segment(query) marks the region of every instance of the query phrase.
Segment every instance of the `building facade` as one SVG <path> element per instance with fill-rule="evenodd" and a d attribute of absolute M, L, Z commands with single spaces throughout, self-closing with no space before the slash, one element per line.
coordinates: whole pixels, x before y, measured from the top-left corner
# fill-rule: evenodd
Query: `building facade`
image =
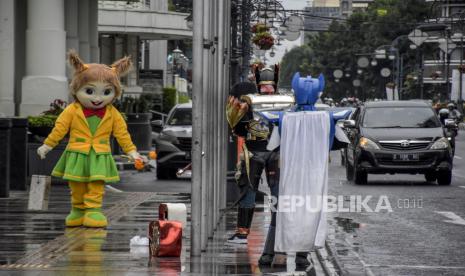
<path fill-rule="evenodd" d="M 141 67 L 141 40 L 151 40 L 152 55 L 148 66 L 166 71 L 166 40 L 191 39 L 192 31 L 188 28 L 185 20 L 186 14 L 167 11 L 167 1 L 108 1 L 86 0 L 1 0 L 0 8 L 0 113 L 4 115 L 36 115 L 48 109 L 54 99 L 69 100 L 68 87 L 70 72 L 67 68 L 66 53 L 68 49 L 75 49 L 85 62 L 95 62 L 110 63 L 125 55 L 131 55 L 136 68 L 123 81 L 126 92 L 141 92 L 142 88 L 139 84 L 138 72 Z"/>

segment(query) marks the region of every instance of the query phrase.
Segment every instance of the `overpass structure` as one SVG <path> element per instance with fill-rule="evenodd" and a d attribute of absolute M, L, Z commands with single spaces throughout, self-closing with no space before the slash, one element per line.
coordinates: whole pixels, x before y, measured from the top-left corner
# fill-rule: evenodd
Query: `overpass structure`
<path fill-rule="evenodd" d="M 121 33 L 138 35 L 141 39 L 154 40 L 173 40 L 192 39 L 192 31 L 188 28 L 186 19 L 187 15 L 184 13 L 139 9 L 127 9 L 109 8 L 104 6 L 99 8 L 98 16 L 99 20 L 98 29 L 99 33 Z"/>

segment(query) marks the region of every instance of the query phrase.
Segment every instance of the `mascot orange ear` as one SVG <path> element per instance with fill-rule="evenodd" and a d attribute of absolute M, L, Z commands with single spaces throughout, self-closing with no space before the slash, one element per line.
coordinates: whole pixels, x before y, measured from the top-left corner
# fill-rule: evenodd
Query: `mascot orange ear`
<path fill-rule="evenodd" d="M 111 66 L 111 68 L 115 71 L 118 76 L 123 76 L 127 74 L 131 68 L 132 66 L 132 61 L 130 56 L 126 56 L 121 59 L 114 62 Z"/>
<path fill-rule="evenodd" d="M 75 72 L 80 72 L 86 70 L 88 67 L 81 59 L 78 55 L 74 49 L 70 49 L 68 53 L 68 61 L 71 67 L 72 66 L 74 68 Z"/>

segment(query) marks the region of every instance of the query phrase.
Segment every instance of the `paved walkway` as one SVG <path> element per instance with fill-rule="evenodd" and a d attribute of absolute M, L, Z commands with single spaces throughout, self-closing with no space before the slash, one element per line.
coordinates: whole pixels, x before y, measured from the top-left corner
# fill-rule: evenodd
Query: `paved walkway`
<path fill-rule="evenodd" d="M 178 274 L 189 275 L 230 275 L 273 274 L 286 270 L 282 266 L 260 270 L 257 264 L 264 242 L 270 217 L 262 208 L 258 208 L 253 223 L 248 245 L 229 245 L 224 241 L 234 232 L 236 212 L 232 211 L 228 212 L 217 228 L 216 234 L 209 242 L 207 251 L 199 258 L 190 259 L 189 250 L 190 239 L 184 238 L 182 258 L 168 258 L 150 259 L 147 247 L 130 247 L 129 242 L 134 235 L 146 236 L 149 221 L 157 218 L 158 205 L 163 202 L 186 202 L 190 216 L 190 195 L 185 193 L 115 192 L 107 191 L 104 208 L 110 224 L 106 229 L 64 228 L 64 219 L 69 210 L 69 191 L 65 185 L 53 185 L 49 210 L 42 212 L 27 211 L 27 193 L 13 191 L 9 199 L 0 199 L 0 275 L 174 275 Z M 186 237 L 190 234 L 190 221 L 186 229 Z M 276 263 L 285 263 L 282 256 Z"/>

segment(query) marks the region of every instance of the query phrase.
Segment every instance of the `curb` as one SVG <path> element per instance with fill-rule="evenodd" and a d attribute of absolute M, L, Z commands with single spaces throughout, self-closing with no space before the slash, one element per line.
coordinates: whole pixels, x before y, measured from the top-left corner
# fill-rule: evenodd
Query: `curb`
<path fill-rule="evenodd" d="M 336 276 L 341 275 L 342 269 L 341 265 L 339 261 L 336 257 L 334 249 L 330 243 L 330 242 L 326 241 L 325 243 L 325 247 L 315 250 L 315 252 L 322 267 L 326 276 Z"/>

